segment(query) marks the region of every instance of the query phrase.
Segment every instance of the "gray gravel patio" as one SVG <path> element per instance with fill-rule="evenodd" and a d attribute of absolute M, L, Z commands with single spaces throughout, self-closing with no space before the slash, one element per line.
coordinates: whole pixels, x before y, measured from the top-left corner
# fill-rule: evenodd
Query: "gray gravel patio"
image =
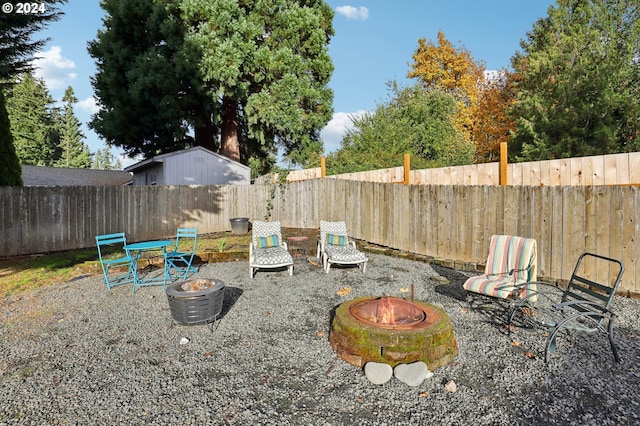
<path fill-rule="evenodd" d="M 558 350 L 547 365 L 543 359 L 544 336 L 540 330 L 520 330 L 512 337 L 521 344 L 515 346 L 495 317 L 501 314 L 499 303 L 487 309 L 470 309 L 461 286 L 468 273 L 422 262 L 370 253 L 366 275 L 356 268 L 333 268 L 328 275 L 302 258 L 297 259 L 293 277 L 284 272 L 258 272 L 255 279 L 250 280 L 247 261 L 203 264 L 199 277 L 220 279 L 227 284 L 222 317 L 214 331 L 206 326 L 172 326 L 167 299 L 161 287 L 141 288 L 132 295 L 130 285 L 107 291 L 100 276 L 89 276 L 4 299 L 0 320 L 0 425 L 98 424 L 321 425 L 416 425 L 420 424 L 477 425 L 549 424 L 604 425 L 640 424 L 640 301 L 617 296 L 612 308 L 619 316 L 616 326 L 616 340 L 623 362 L 615 364 L 605 336 L 561 335 Z M 340 360 L 328 342 L 332 309 L 354 297 L 389 295 L 407 297 L 413 283 L 416 299 L 442 306 L 450 316 L 460 351 L 454 363 L 439 369 L 418 387 L 410 387 L 393 378 L 383 385 L 371 384 L 360 369 Z M 453 379 L 458 391 L 450 393 L 443 385 Z"/>

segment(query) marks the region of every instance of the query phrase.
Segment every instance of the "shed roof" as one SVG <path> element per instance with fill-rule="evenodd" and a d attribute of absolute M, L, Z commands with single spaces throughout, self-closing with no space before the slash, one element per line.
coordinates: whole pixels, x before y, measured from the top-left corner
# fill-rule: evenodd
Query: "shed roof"
<path fill-rule="evenodd" d="M 51 167 L 27 165 L 22 165 L 22 177 L 24 186 L 120 186 L 130 184 L 132 180 L 132 176 L 129 172 L 118 170 L 104 170 L 73 168 Z"/>
<path fill-rule="evenodd" d="M 208 155 L 214 156 L 221 160 L 228 162 L 247 169 L 251 169 L 247 166 L 200 146 L 197 146 L 184 150 L 175 151 L 154 156 L 124 168 L 125 172 L 135 172 L 143 169 L 157 163 L 162 163 L 169 157 L 182 155 L 188 152 L 195 151 L 201 151 Z"/>

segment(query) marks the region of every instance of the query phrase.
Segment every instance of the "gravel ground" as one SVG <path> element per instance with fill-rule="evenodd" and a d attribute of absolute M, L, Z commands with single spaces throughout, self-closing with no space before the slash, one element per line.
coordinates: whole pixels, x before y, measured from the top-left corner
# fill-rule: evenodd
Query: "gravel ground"
<path fill-rule="evenodd" d="M 489 309 L 470 309 L 460 285 L 468 274 L 426 263 L 372 254 L 366 274 L 352 268 L 333 268 L 329 274 L 299 258 L 292 278 L 284 272 L 261 272 L 251 281 L 246 261 L 202 265 L 200 277 L 221 279 L 227 284 L 222 319 L 213 330 L 206 326 L 172 326 L 167 301 L 161 287 L 142 288 L 133 295 L 129 286 L 107 291 L 99 276 L 86 277 L 4 300 L 0 328 L 0 424 L 59 425 L 170 424 L 252 425 L 259 424 L 316 425 L 416 425 L 420 424 L 477 425 L 547 424 L 606 425 L 640 424 L 640 333 L 638 329 L 639 302 L 617 297 L 612 308 L 619 314 L 616 338 L 623 361 L 616 366 L 605 336 L 563 335 L 549 365 L 544 363 L 542 354 L 544 338 L 540 330 L 517 330 L 515 347 L 496 319 L 501 313 L 499 304 L 491 304 Z M 412 282 L 415 286 L 415 298 L 442 306 L 451 318 L 460 350 L 455 362 L 438 370 L 418 387 L 409 387 L 395 378 L 381 386 L 370 383 L 361 370 L 339 359 L 328 343 L 331 311 L 340 303 L 353 297 L 391 295 L 405 297 Z M 443 385 L 451 379 L 457 384 L 457 392 L 448 392 Z M 350 294 L 339 296 L 338 289 L 351 288 Z"/>

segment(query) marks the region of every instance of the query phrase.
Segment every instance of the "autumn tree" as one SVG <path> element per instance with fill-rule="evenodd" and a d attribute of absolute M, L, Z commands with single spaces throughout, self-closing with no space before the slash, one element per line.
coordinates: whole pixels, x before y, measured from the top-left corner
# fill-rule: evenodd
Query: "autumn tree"
<path fill-rule="evenodd" d="M 512 117 L 518 123 L 510 148 L 510 155 L 519 160 L 539 160 L 635 151 L 639 151 L 640 113 L 640 8 L 636 0 L 558 0 L 556 7 L 550 7 L 547 17 L 536 22 L 526 40 L 521 43 L 522 50 L 512 58 L 513 70 L 520 75 L 516 86 L 518 97 L 510 111 Z"/>
<path fill-rule="evenodd" d="M 334 174 L 391 167 L 402 165 L 404 153 L 412 153 L 412 167 L 417 168 L 438 167 L 472 163 L 474 147 L 453 123 L 453 118 L 456 113 L 456 103 L 452 95 L 441 90 L 424 90 L 420 84 L 401 89 L 391 82 L 390 87 L 392 95 L 388 101 L 377 106 L 375 112 L 352 118 L 354 127 L 346 133 L 338 150 L 330 154 L 327 159 L 327 168 L 330 174 Z"/>
<path fill-rule="evenodd" d="M 463 47 L 456 48 L 446 38 L 444 32 L 440 30 L 437 36 L 438 45 L 423 38 L 418 40 L 418 47 L 413 55 L 413 62 L 407 76 L 418 79 L 423 85 L 426 90 L 439 89 L 451 94 L 456 101 L 457 107 L 456 126 L 470 136 L 473 121 L 472 109 L 478 100 L 480 83 L 484 80 L 484 65 L 475 61 L 468 50 Z"/>
<path fill-rule="evenodd" d="M 507 111 L 514 101 L 515 96 L 512 83 L 513 75 L 504 69 L 487 76 L 480 85 L 477 103 L 471 109 L 471 114 L 473 118 L 472 138 L 476 147 L 475 163 L 481 163 L 498 161 L 500 156 L 500 143 L 508 142 L 515 127 L 515 120 L 507 115 Z"/>

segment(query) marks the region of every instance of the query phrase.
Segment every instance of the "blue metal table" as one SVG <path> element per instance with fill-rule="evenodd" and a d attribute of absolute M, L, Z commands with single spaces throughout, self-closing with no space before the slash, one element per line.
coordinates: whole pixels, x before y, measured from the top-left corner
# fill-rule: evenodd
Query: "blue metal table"
<path fill-rule="evenodd" d="M 134 281 L 132 291 L 134 293 L 137 287 L 162 284 L 164 289 L 166 286 L 167 280 L 171 281 L 166 260 L 166 247 L 175 243 L 173 240 L 157 240 L 155 241 L 151 241 L 139 242 L 125 245 L 125 249 L 130 252 L 136 252 L 134 259 L 134 265 L 133 269 L 134 275 Z M 161 277 L 141 278 L 138 269 L 138 261 L 143 251 L 158 251 L 162 250 L 163 262 L 163 273 Z"/>

